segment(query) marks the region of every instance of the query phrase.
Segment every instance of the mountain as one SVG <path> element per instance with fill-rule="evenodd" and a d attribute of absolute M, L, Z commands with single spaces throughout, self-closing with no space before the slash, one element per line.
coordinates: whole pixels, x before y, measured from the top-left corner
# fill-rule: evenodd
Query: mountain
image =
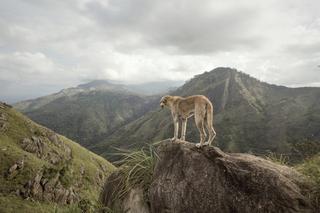
<path fill-rule="evenodd" d="M 145 83 L 137 84 L 130 84 L 125 86 L 130 90 L 135 92 L 139 94 L 152 95 L 161 94 L 166 93 L 177 88 L 182 85 L 183 85 L 183 82 L 181 81 L 172 81 L 169 80 L 165 81 L 158 81 Z"/>
<path fill-rule="evenodd" d="M 64 89 L 57 93 L 35 99 L 23 101 L 15 104 L 14 103 L 14 107 L 20 111 L 25 112 L 30 112 L 38 109 L 60 98 L 67 97 L 71 97 L 74 95 L 81 93 L 88 93 L 91 91 L 115 91 L 113 90 L 120 91 L 125 91 L 127 90 L 123 85 L 110 83 L 109 81 L 105 80 L 96 80 L 85 84 L 80 84 L 79 86 L 70 88 Z"/>
<path fill-rule="evenodd" d="M 59 133 L 79 142 L 82 145 L 88 147 L 101 140 L 119 127 L 141 116 L 147 111 L 153 108 L 158 98 L 142 95 L 129 91 L 129 88 L 123 85 L 111 83 L 109 81 L 97 80 L 89 83 L 80 85 L 74 88 L 65 89 L 58 93 L 33 100 L 17 103 L 14 107 L 33 119 L 35 121 L 54 130 Z"/>
<path fill-rule="evenodd" d="M 288 156 L 295 161 L 301 161 L 304 157 L 304 144 L 308 143 L 308 147 L 315 152 L 320 151 L 320 88 L 305 87 L 301 88 L 291 88 L 269 84 L 258 80 L 246 74 L 233 69 L 220 67 L 196 76 L 177 89 L 171 90 L 170 94 L 184 96 L 199 94 L 206 95 L 214 104 L 214 124 L 217 132 L 216 145 L 225 151 L 234 152 L 247 152 L 264 155 L 270 152 L 280 153 Z M 77 141 L 91 150 L 110 159 L 108 153 L 113 152 L 115 147 L 124 148 L 138 148 L 145 145 L 145 141 L 153 142 L 172 137 L 173 127 L 170 112 L 165 109 L 161 110 L 159 106 L 160 95 L 147 96 L 138 94 L 131 91 L 128 85 L 123 85 L 107 81 L 95 81 L 81 85 L 75 88 L 66 89 L 57 94 L 30 101 L 20 103 L 14 106 L 37 122 L 50 128 Z M 188 121 L 187 134 L 187 139 L 196 142 L 200 139 L 194 124 L 193 117 Z"/>
<path fill-rule="evenodd" d="M 87 150 L 76 143 L 32 121 L 6 104 L 0 102 L 0 192 L 0 212 L 18 212 L 17 208 L 24 212 L 72 212 L 84 211 L 97 203 L 100 190 L 106 177 L 116 168 L 113 165 L 101 157 Z"/>
<path fill-rule="evenodd" d="M 281 153 L 295 159 L 301 159 L 301 154 L 298 145 L 307 141 L 313 143 L 316 148 L 320 151 L 320 88 L 291 88 L 268 84 L 260 81 L 234 69 L 226 68 L 217 68 L 213 70 L 196 76 L 187 82 L 181 87 L 171 93 L 172 95 L 189 96 L 187 95 L 201 94 L 207 96 L 213 102 L 214 108 L 214 124 L 216 129 L 217 135 L 215 142 L 222 149 L 229 152 L 249 152 L 257 154 L 265 154 L 269 152 Z M 172 137 L 173 127 L 169 110 L 161 109 L 157 106 L 134 121 L 130 122 L 111 134 L 98 144 L 91 148 L 93 151 L 107 157 L 112 147 L 131 148 L 137 148 L 143 146 L 145 141 L 154 142 L 166 138 Z M 200 139 L 194 124 L 193 118 L 188 122 L 187 133 L 187 139 L 196 142 Z"/>
<path fill-rule="evenodd" d="M 93 80 L 93 81 L 83 84 L 78 85 L 77 87 L 73 87 L 61 90 L 60 92 L 51 95 L 45 96 L 35 99 L 23 101 L 14 104 L 14 107 L 20 111 L 25 113 L 33 111 L 39 109 L 39 108 L 48 104 L 57 99 L 64 97 L 70 97 L 77 94 L 82 93 L 89 93 L 93 91 L 100 91 L 109 92 L 116 91 L 125 93 L 129 93 L 142 96 L 146 96 L 159 94 L 167 92 L 174 89 L 183 84 L 183 81 L 159 81 L 146 83 L 134 84 L 123 84 L 107 80 Z"/>

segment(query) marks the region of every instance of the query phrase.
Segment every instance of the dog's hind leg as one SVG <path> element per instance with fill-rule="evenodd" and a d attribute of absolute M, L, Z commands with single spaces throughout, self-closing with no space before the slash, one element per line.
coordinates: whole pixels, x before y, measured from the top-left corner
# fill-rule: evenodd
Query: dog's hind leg
<path fill-rule="evenodd" d="M 197 143 L 196 145 L 198 148 L 203 146 L 204 145 L 205 137 L 206 134 L 204 130 L 204 116 L 202 112 L 200 111 L 197 113 L 195 113 L 195 122 L 198 130 L 200 134 L 200 143 Z"/>
<path fill-rule="evenodd" d="M 181 132 L 181 140 L 184 140 L 185 142 L 186 131 L 187 121 L 187 117 L 186 119 L 182 119 Z"/>

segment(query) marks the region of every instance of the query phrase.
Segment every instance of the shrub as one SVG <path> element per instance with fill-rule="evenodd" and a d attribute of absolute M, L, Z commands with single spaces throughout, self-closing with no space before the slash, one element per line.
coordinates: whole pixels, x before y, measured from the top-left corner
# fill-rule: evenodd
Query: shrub
<path fill-rule="evenodd" d="M 119 155 L 123 158 L 115 163 L 120 166 L 115 172 L 111 174 L 107 180 L 101 195 L 101 202 L 112 210 L 106 212 L 116 212 L 121 211 L 121 203 L 130 190 L 136 188 L 140 188 L 143 190 L 144 198 L 145 202 L 148 202 L 148 193 L 149 187 L 151 183 L 154 170 L 155 163 L 158 156 L 153 146 L 150 144 L 148 148 L 143 148 L 137 151 L 119 150 L 120 152 L 116 154 Z"/>
<path fill-rule="evenodd" d="M 273 152 L 269 152 L 266 156 L 266 160 L 267 159 L 273 162 L 283 165 L 287 165 L 289 160 L 288 156 L 287 156 L 283 154 L 278 154 Z"/>

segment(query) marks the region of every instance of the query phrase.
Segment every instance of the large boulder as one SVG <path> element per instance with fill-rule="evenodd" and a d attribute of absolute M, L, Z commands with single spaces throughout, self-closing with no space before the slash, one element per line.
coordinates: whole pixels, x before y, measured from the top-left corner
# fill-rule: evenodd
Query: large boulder
<path fill-rule="evenodd" d="M 239 212 L 243 213 L 248 212 L 311 212 L 313 211 L 304 190 L 308 187 L 306 180 L 301 174 L 286 166 L 279 165 L 259 157 L 247 154 L 234 154 L 222 152 L 219 148 L 207 146 L 199 149 L 193 144 L 186 142 L 174 142 L 164 141 L 159 145 L 158 150 L 159 159 L 156 165 L 149 193 L 151 212 L 171 212 L 180 213 L 191 212 L 195 213 L 216 212 Z"/>

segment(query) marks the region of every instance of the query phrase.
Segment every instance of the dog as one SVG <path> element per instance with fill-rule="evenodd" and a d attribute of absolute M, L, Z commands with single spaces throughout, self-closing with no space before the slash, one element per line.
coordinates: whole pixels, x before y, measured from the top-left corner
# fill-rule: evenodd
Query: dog
<path fill-rule="evenodd" d="M 199 148 L 205 145 L 211 145 L 216 135 L 216 133 L 213 127 L 213 106 L 210 100 L 206 97 L 202 95 L 195 95 L 186 97 L 174 96 L 166 95 L 161 98 L 160 103 L 161 108 L 167 107 L 171 110 L 174 126 L 174 137 L 170 140 L 174 141 L 178 139 L 179 129 L 179 124 L 181 121 L 181 140 L 185 140 L 187 120 L 190 117 L 194 115 L 195 119 L 195 123 L 200 134 L 200 142 L 195 145 Z M 208 131 L 209 135 L 208 141 L 204 142 L 206 138 L 207 134 L 206 135 L 205 126 Z"/>

